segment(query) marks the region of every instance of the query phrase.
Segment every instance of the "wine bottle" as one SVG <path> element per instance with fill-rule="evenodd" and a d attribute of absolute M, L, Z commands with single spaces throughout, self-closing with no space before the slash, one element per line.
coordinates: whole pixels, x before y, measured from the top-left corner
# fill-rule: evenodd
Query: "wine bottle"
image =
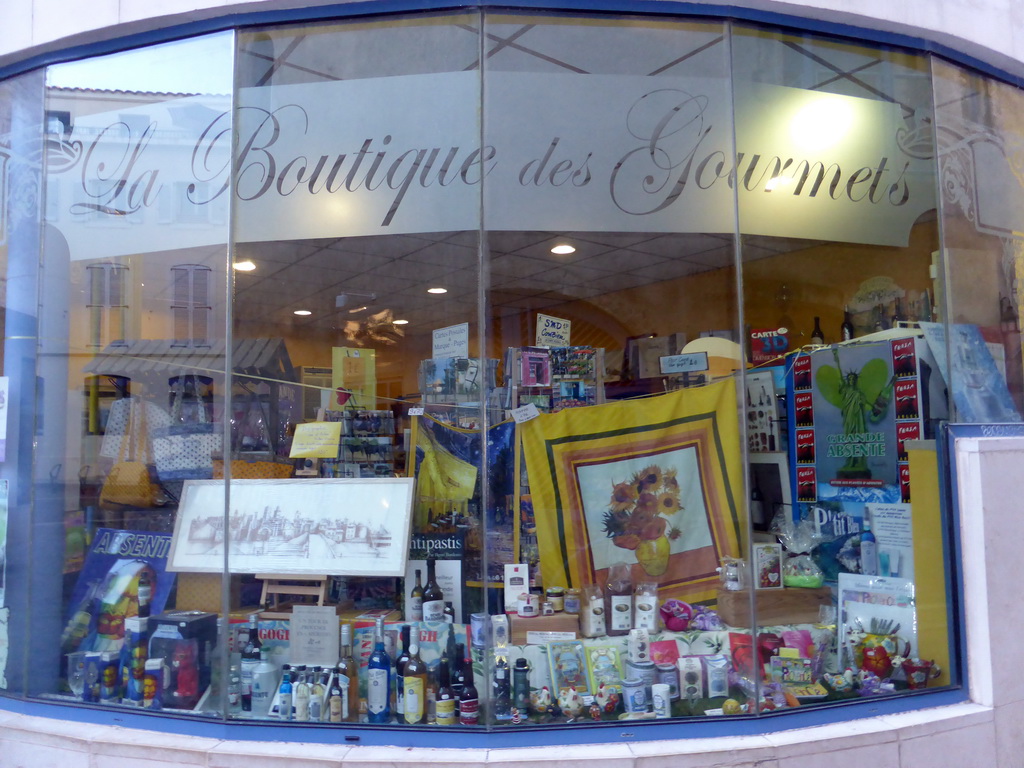
<path fill-rule="evenodd" d="M 326 694 L 327 675 L 323 670 L 321 666 L 315 666 L 312 671 L 310 700 L 309 705 L 309 720 L 312 722 L 321 722 L 323 718 L 323 706 Z"/>
<path fill-rule="evenodd" d="M 465 681 L 463 690 L 459 700 L 459 724 L 464 725 L 477 725 L 479 721 L 479 697 L 474 682 L 472 660 L 462 658 L 462 669 Z"/>
<path fill-rule="evenodd" d="M 282 679 L 278 691 L 279 695 L 278 700 L 278 709 L 279 717 L 284 720 L 292 720 L 292 709 L 293 705 L 292 700 L 293 689 L 290 665 L 284 664 L 282 670 Z"/>
<path fill-rule="evenodd" d="M 367 687 L 368 723 L 387 723 L 390 719 L 391 660 L 384 647 L 384 622 L 383 617 L 376 618 L 374 646 L 369 658 L 367 670 Z"/>
<path fill-rule="evenodd" d="M 875 537 L 871 530 L 870 518 L 868 512 L 865 510 L 863 521 L 863 528 L 860 539 L 860 549 L 861 573 L 865 575 L 878 575 L 877 558 L 877 549 Z"/>
<path fill-rule="evenodd" d="M 852 340 L 855 336 L 855 332 L 848 306 L 844 306 L 844 319 L 840 328 L 840 337 L 841 341 L 847 341 Z"/>
<path fill-rule="evenodd" d="M 455 624 L 455 614 L 453 604 L 451 601 L 445 601 L 443 611 L 444 617 L 444 621 L 449 624 Z"/>
<path fill-rule="evenodd" d="M 404 722 L 410 724 L 425 724 L 427 720 L 427 669 L 426 665 L 419 656 L 419 649 L 418 642 L 413 641 L 409 649 L 409 657 L 404 666 L 403 684 L 404 688 L 403 696 L 404 702 Z"/>
<path fill-rule="evenodd" d="M 407 663 L 410 658 L 410 626 L 406 624 L 401 626 L 400 633 L 402 647 L 400 653 L 397 657 L 395 663 L 395 676 L 396 682 L 395 705 L 396 715 L 401 723 L 404 712 L 404 671 Z"/>
<path fill-rule="evenodd" d="M 441 725 L 453 725 L 458 722 L 457 703 L 455 695 L 451 686 L 448 659 L 442 659 L 442 662 L 438 668 L 439 684 L 436 696 L 436 724 Z"/>
<path fill-rule="evenodd" d="M 452 659 L 452 677 L 451 686 L 454 694 L 457 701 L 461 699 L 465 686 L 465 645 L 459 642 L 456 646 L 456 652 Z"/>
<path fill-rule="evenodd" d="M 332 723 L 340 723 L 347 720 L 348 705 L 347 696 L 347 679 L 341 670 L 340 664 L 334 671 L 333 679 L 330 684 L 328 695 L 328 721 Z"/>
<path fill-rule="evenodd" d="M 895 328 L 898 327 L 899 323 L 908 321 L 903 309 L 902 299 L 896 298 L 894 301 L 894 311 L 891 320 L 891 327 Z"/>
<path fill-rule="evenodd" d="M 351 625 L 343 624 L 341 630 L 341 654 L 338 665 L 336 677 L 343 692 L 341 703 L 341 719 L 337 722 L 350 722 L 356 720 L 358 712 L 358 669 L 352 655 L 352 638 Z"/>
<path fill-rule="evenodd" d="M 427 582 L 423 594 L 423 620 L 429 622 L 441 622 L 445 621 L 444 610 L 444 594 L 436 582 L 435 561 L 430 557 L 427 561 Z"/>
<path fill-rule="evenodd" d="M 406 620 L 412 622 L 418 622 L 423 620 L 423 597 L 424 591 L 421 582 L 421 569 L 415 569 L 415 585 L 411 592 L 407 608 Z"/>
<path fill-rule="evenodd" d="M 815 316 L 813 329 L 810 338 L 810 343 L 817 345 L 825 345 L 825 338 L 820 323 L 820 317 Z"/>
<path fill-rule="evenodd" d="M 297 676 L 297 680 L 294 686 L 294 692 L 293 696 L 295 707 L 295 720 L 305 722 L 309 721 L 310 715 L 310 710 L 311 688 L 308 677 L 307 669 L 305 665 L 299 665 L 296 670 Z"/>
<path fill-rule="evenodd" d="M 242 651 L 240 668 L 241 678 L 241 700 L 242 712 L 252 712 L 252 693 L 254 672 L 260 663 L 262 646 L 258 633 L 258 614 L 253 613 L 249 617 L 248 639 Z"/>

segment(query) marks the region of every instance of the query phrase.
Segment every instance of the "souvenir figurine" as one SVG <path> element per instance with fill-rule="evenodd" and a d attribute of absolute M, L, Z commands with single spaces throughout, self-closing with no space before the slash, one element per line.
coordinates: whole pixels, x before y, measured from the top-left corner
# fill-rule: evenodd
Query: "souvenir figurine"
<path fill-rule="evenodd" d="M 595 697 L 595 701 L 603 710 L 606 714 L 611 714 L 616 711 L 620 698 L 617 692 L 602 682 L 599 687 Z"/>
<path fill-rule="evenodd" d="M 581 712 L 583 705 L 582 700 L 575 687 L 572 686 L 561 690 L 558 697 L 558 705 L 564 715 L 571 720 L 576 718 Z"/>
<path fill-rule="evenodd" d="M 596 721 L 600 721 L 602 718 L 602 709 L 600 705 L 599 706 L 595 700 L 589 707 L 589 713 L 592 720 Z"/>
<path fill-rule="evenodd" d="M 552 699 L 550 691 L 547 686 L 543 686 L 540 691 L 535 691 L 530 694 L 531 703 L 533 711 L 542 718 L 549 714 L 550 709 L 552 705 Z"/>

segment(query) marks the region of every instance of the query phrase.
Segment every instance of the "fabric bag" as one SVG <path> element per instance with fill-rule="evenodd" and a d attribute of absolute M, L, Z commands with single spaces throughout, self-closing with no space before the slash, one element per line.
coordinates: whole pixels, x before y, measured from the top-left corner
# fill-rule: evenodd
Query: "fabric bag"
<path fill-rule="evenodd" d="M 104 481 L 99 498 L 100 508 L 111 510 L 118 510 L 127 507 L 149 508 L 155 506 L 160 489 L 152 482 L 146 460 L 146 426 L 144 405 L 133 401 L 130 406 L 128 423 L 126 432 L 128 439 L 122 440 L 117 460 Z M 139 419 L 138 426 L 139 437 L 137 441 L 134 419 Z M 136 443 L 141 443 L 141 450 Z"/>
<path fill-rule="evenodd" d="M 184 383 L 179 377 L 172 406 L 170 425 L 152 431 L 152 445 L 157 476 L 162 483 L 192 479 L 209 479 L 213 477 L 213 455 L 221 452 L 222 436 L 214 423 L 208 421 L 205 405 L 200 401 L 197 422 L 183 423 L 181 414 L 184 395 Z"/>

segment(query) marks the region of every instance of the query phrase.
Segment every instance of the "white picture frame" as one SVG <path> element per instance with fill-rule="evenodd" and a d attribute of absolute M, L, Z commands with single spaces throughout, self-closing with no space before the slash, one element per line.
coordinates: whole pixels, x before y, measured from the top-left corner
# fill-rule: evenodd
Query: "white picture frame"
<path fill-rule="evenodd" d="M 414 478 L 299 478 L 295 479 L 239 479 L 230 481 L 230 517 L 226 523 L 224 514 L 225 492 L 224 479 L 185 481 L 177 516 L 167 570 L 177 572 L 222 573 L 225 569 L 225 539 L 228 543 L 227 570 L 232 573 L 265 573 L 299 575 L 404 576 L 409 547 Z M 231 533 L 224 537 L 225 525 Z"/>

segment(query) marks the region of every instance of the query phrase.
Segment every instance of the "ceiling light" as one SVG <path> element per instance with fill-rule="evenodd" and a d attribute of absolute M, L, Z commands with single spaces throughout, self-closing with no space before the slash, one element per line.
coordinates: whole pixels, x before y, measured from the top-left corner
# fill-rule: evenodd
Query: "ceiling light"
<path fill-rule="evenodd" d="M 300 309 L 294 311 L 293 314 L 300 316 L 308 316 L 312 314 L 311 310 Z"/>
<path fill-rule="evenodd" d="M 551 248 L 550 253 L 558 255 L 566 255 L 574 253 L 577 249 L 573 246 L 568 244 L 560 244 Z"/>
<path fill-rule="evenodd" d="M 427 289 L 427 292 L 433 294 L 443 294 L 447 293 L 447 289 L 442 287 L 432 287 Z"/>
<path fill-rule="evenodd" d="M 250 260 L 244 260 L 233 263 L 233 268 L 238 271 L 246 272 L 255 270 L 256 266 L 254 262 Z"/>
<path fill-rule="evenodd" d="M 397 319 L 393 321 L 394 326 L 395 325 L 405 325 L 409 323 L 409 321 L 405 319 Z"/>

